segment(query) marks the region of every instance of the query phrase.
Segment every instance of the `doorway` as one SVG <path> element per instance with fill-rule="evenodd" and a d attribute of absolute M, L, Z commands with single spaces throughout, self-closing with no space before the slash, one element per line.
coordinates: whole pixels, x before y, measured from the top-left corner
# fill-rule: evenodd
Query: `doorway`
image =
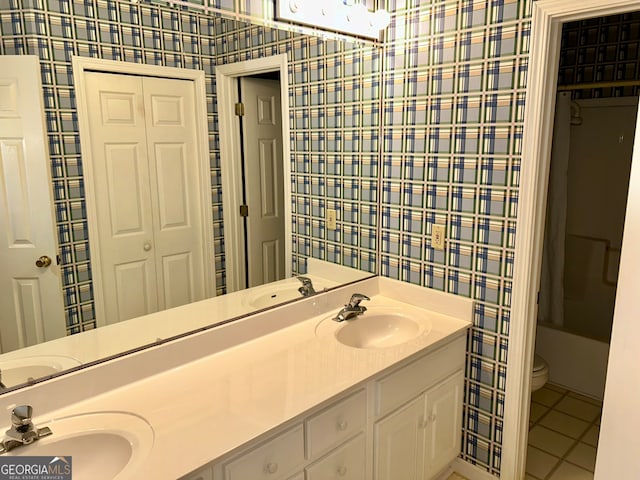
<path fill-rule="evenodd" d="M 533 3 L 532 46 L 529 66 L 523 154 L 521 185 L 514 271 L 514 284 L 511 317 L 510 333 L 505 407 L 501 478 L 523 478 L 526 455 L 526 444 L 529 421 L 529 402 L 537 305 L 536 301 L 539 282 L 545 214 L 546 190 L 548 180 L 555 93 L 557 80 L 557 61 L 559 52 L 562 23 L 586 18 L 620 13 L 640 9 L 640 1 L 612 1 L 597 0 L 578 4 L 569 0 L 542 0 Z M 604 404 L 605 421 L 609 392 L 612 388 L 612 371 L 624 371 L 624 365 L 618 362 L 612 369 L 612 360 L 616 355 L 616 332 L 618 328 L 627 329 L 628 319 L 619 319 L 619 308 L 621 292 L 625 290 L 625 246 L 627 242 L 630 210 L 628 208 L 626 222 L 612 342 Z M 621 455 L 624 449 L 612 436 L 605 436 L 606 450 Z M 600 465 L 603 437 L 601 433 L 598 456 Z M 624 469 L 631 470 L 620 461 L 619 466 L 608 471 Z M 631 200 L 634 184 L 634 177 L 632 168 L 630 195 Z M 629 259 L 634 260 L 632 247 Z"/>
<path fill-rule="evenodd" d="M 78 98 L 81 139 L 85 162 L 88 224 L 92 247 L 92 257 L 98 325 L 105 325 L 210 297 L 214 291 L 213 240 L 211 233 L 209 171 L 203 72 L 131 64 L 75 57 L 74 72 Z"/>
<path fill-rule="evenodd" d="M 216 67 L 216 84 L 219 124 L 226 126 L 239 125 L 236 119 L 236 104 L 238 100 L 238 79 L 273 72 L 279 72 L 282 159 L 281 160 L 282 182 L 275 188 L 282 191 L 282 207 L 284 230 L 283 254 L 284 272 L 283 278 L 291 276 L 292 241 L 291 234 L 291 172 L 290 157 L 289 134 L 289 96 L 287 58 L 286 54 L 229 64 Z M 222 176 L 223 203 L 224 207 L 223 217 L 227 294 L 247 287 L 247 254 L 245 250 L 245 219 L 239 214 L 243 201 L 243 162 L 236 161 L 242 157 L 240 132 L 239 128 L 220 128 L 220 152 Z M 261 262 L 266 258 L 275 258 L 275 247 L 273 243 L 265 242 L 267 254 L 263 255 L 263 247 L 260 243 L 255 257 Z M 265 154 L 273 150 L 263 144 Z M 264 183 L 274 185 L 273 178 Z M 269 157 L 265 156 L 265 164 L 270 162 Z M 251 242 L 254 249 L 257 242 Z M 249 216 L 251 216 L 251 206 L 249 206 Z M 267 270 L 274 268 L 267 266 Z"/>
<path fill-rule="evenodd" d="M 535 349 L 538 368 L 548 367 L 548 383 L 532 393 L 526 473 L 534 479 L 551 480 L 570 478 L 593 478 L 615 300 L 620 254 L 639 97 L 605 97 L 607 88 L 580 90 L 583 83 L 561 78 L 557 96 L 547 206 Z M 619 27 L 620 16 L 591 19 L 588 27 L 578 22 L 564 25 L 561 64 L 571 46 L 565 40 L 574 36 L 575 30 L 589 29 L 598 24 L 604 29 Z"/>
<path fill-rule="evenodd" d="M 238 78 L 238 95 L 241 106 L 238 117 L 241 142 L 241 148 L 243 205 L 240 212 L 244 224 L 245 288 L 258 286 L 285 278 L 285 249 L 284 183 L 282 149 L 282 125 L 281 92 L 279 70 L 259 75 L 243 76 Z"/>

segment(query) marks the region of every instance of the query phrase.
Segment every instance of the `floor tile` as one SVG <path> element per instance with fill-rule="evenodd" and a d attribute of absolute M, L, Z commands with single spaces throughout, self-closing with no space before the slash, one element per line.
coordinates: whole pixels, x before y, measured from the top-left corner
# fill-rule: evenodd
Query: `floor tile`
<path fill-rule="evenodd" d="M 530 409 L 530 421 L 535 423 L 546 413 L 549 411 L 549 407 L 535 402 L 531 402 Z"/>
<path fill-rule="evenodd" d="M 590 422 L 595 420 L 601 414 L 601 408 L 588 402 L 567 396 L 566 396 L 553 408 L 573 416 Z"/>
<path fill-rule="evenodd" d="M 553 473 L 549 478 L 549 480 L 593 480 L 594 476 L 593 473 L 587 471 L 581 468 L 566 462 L 563 462 Z"/>
<path fill-rule="evenodd" d="M 557 402 L 563 395 L 562 393 L 552 390 L 547 387 L 544 387 L 532 393 L 532 400 L 536 402 L 547 406 L 551 406 Z"/>
<path fill-rule="evenodd" d="M 578 439 L 588 428 L 590 425 L 589 423 L 556 410 L 552 410 L 540 420 L 539 424 L 550 429 L 568 436 L 574 439 Z"/>
<path fill-rule="evenodd" d="M 594 425 L 589 428 L 587 432 L 581 439 L 581 441 L 587 444 L 592 446 L 597 447 L 599 434 L 599 427 L 596 425 Z"/>
<path fill-rule="evenodd" d="M 565 458 L 568 461 L 581 467 L 593 472 L 595 468 L 596 456 L 596 448 L 584 443 L 578 443 L 569 453 Z"/>
<path fill-rule="evenodd" d="M 538 449 L 533 447 L 529 446 L 527 450 L 526 472 L 538 478 L 544 479 L 560 460 L 560 459 Z"/>
<path fill-rule="evenodd" d="M 561 457 L 567 453 L 570 448 L 575 442 L 574 440 L 566 436 L 548 429 L 537 424 L 529 433 L 529 445 L 533 446 L 556 456 Z"/>

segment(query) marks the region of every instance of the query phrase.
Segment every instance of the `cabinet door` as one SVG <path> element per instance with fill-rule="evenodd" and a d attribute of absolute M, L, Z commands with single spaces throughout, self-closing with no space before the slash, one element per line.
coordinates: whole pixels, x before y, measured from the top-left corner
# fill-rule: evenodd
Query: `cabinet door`
<path fill-rule="evenodd" d="M 431 478 L 459 455 L 461 448 L 461 428 L 463 385 L 463 373 L 459 372 L 426 393 L 427 414 L 424 474 L 425 479 Z"/>
<path fill-rule="evenodd" d="M 376 423 L 374 427 L 374 480 L 423 480 L 424 437 L 425 431 L 423 427 L 425 408 L 425 396 L 422 395 Z"/>

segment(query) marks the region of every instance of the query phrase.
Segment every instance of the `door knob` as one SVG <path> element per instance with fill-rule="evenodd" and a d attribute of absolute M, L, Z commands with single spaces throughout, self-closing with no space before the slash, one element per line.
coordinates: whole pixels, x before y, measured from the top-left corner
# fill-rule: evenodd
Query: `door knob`
<path fill-rule="evenodd" d="M 145 242 L 147 243 L 144 243 L 143 247 L 144 251 L 150 251 L 152 247 L 150 243 L 149 242 Z"/>
<path fill-rule="evenodd" d="M 42 256 L 37 259 L 35 263 L 37 267 L 41 268 L 50 266 L 51 264 L 51 258 L 47 256 Z"/>

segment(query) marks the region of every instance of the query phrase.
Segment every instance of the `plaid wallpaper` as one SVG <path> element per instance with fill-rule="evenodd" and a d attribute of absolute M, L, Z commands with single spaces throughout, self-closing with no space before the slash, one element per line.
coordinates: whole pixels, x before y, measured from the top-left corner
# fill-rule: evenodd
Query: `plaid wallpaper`
<path fill-rule="evenodd" d="M 382 120 L 383 149 L 381 155 L 380 274 L 475 299 L 473 326 L 468 340 L 462 457 L 498 475 L 500 465 L 513 261 L 530 27 L 530 2 L 511 0 L 397 1 L 389 0 L 389 10 L 394 12 L 388 40 L 384 45 Z M 430 237 L 433 224 L 445 225 L 447 233 L 446 249 L 442 251 L 432 249 Z"/>
<path fill-rule="evenodd" d="M 475 299 L 473 326 L 468 340 L 462 457 L 497 475 L 500 467 L 507 348 L 530 25 L 531 0 L 387 0 L 385 6 L 394 14 L 383 46 L 325 39 L 249 24 L 183 8 L 122 0 L 0 0 L 0 53 L 40 55 L 59 236 L 62 252 L 68 329 L 71 334 L 95 326 L 80 147 L 70 57 L 77 55 L 204 70 L 206 75 L 211 165 L 212 210 L 218 290 L 223 294 L 225 282 L 218 132 L 213 71 L 215 65 L 285 52 L 289 59 L 294 271 L 304 271 L 304 257 L 312 256 Z M 433 224 L 445 225 L 447 236 L 445 251 L 433 250 L 430 237 Z M 326 231 L 324 221 L 326 207 L 338 211 L 338 230 Z M 221 14 L 238 11 L 236 2 L 214 2 Z M 259 18 L 270 2 L 246 2 L 260 9 Z"/>

